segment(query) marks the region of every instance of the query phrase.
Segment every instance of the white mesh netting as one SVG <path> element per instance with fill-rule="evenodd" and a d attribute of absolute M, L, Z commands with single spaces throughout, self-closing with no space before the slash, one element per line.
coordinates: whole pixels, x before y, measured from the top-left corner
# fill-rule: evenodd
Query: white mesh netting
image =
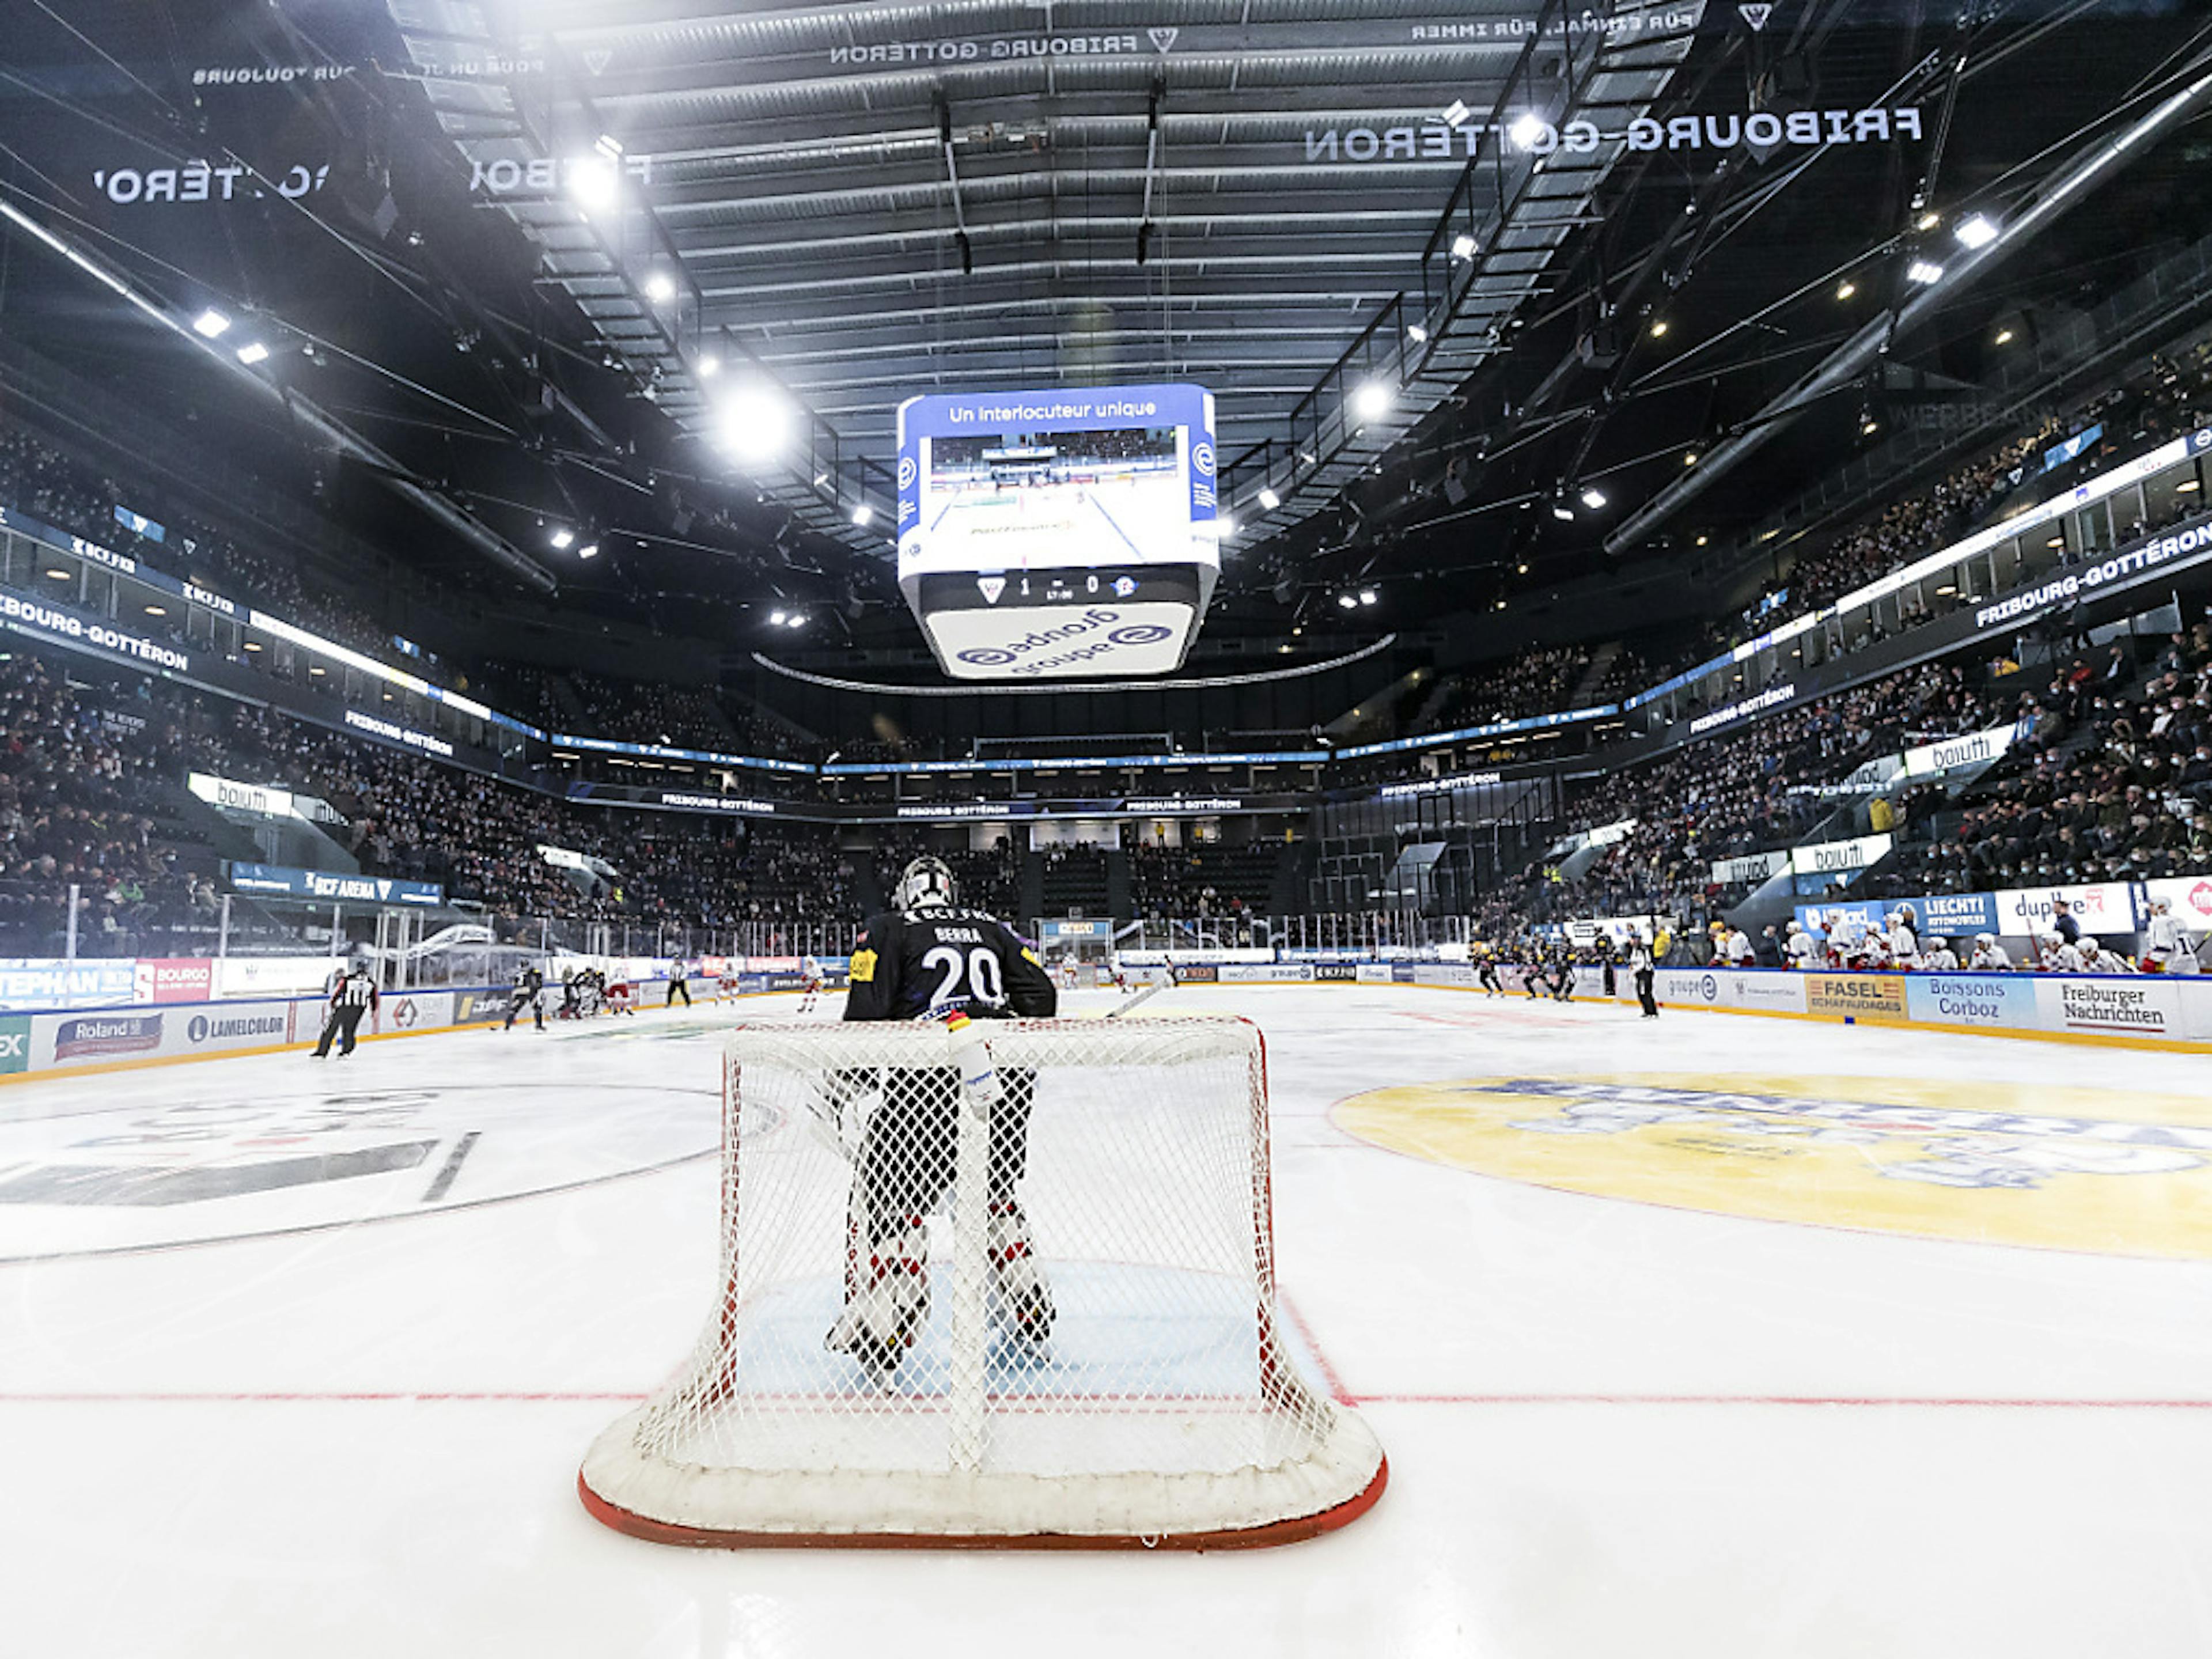
<path fill-rule="evenodd" d="M 1382 1455 L 1364 1423 L 1306 1382 L 1288 1346 L 1275 1310 L 1263 1063 L 1257 1030 L 1240 1019 L 1187 1018 L 738 1027 L 726 1050 L 720 1302 L 692 1358 L 666 1388 L 599 1437 L 581 1472 L 587 1504 L 611 1525 L 681 1541 L 1263 1541 L 1317 1532 L 1360 1512 L 1381 1489 Z"/>

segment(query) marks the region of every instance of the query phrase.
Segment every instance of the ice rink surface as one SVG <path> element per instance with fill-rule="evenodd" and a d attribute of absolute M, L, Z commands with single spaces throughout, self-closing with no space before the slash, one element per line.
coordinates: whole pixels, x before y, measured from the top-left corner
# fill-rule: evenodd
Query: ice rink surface
<path fill-rule="evenodd" d="M 1383 1438 L 1393 1478 L 1379 1507 L 1342 1533 L 1271 1553 L 1085 1556 L 676 1551 L 616 1535 L 584 1514 L 574 1483 L 585 1446 L 678 1364 L 706 1317 L 715 1267 L 718 1024 L 795 1016 L 790 998 L 535 1034 L 477 1031 L 368 1045 L 340 1066 L 283 1054 L 0 1090 L 0 1651 L 13 1656 L 746 1656 L 1472 1654 L 1504 1659 L 2191 1656 L 2212 1652 L 2212 1066 L 2203 1057 L 1680 1012 L 1646 1024 L 1629 1012 L 1405 988 L 1188 988 L 1152 1007 L 1251 1014 L 1269 1041 L 1281 1286 L 1334 1386 Z"/>

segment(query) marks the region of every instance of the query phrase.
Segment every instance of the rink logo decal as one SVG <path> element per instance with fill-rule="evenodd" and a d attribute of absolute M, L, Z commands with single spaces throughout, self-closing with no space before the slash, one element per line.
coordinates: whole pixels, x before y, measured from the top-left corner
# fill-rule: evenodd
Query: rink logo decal
<path fill-rule="evenodd" d="M 1673 1077 L 1479 1078 L 1378 1090 L 1340 1103 L 1331 1116 L 1358 1139 L 1426 1160 L 1572 1193 L 1748 1218 L 1961 1241 L 2139 1256 L 2212 1260 L 2212 1100 L 2033 1084 L 1902 1079 Z"/>

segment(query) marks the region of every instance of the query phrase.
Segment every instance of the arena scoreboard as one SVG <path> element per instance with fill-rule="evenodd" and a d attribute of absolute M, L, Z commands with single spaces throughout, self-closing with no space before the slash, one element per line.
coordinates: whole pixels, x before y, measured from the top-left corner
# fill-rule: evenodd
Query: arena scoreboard
<path fill-rule="evenodd" d="M 1220 571 L 1212 394 L 1193 384 L 1153 385 L 915 397 L 898 409 L 898 570 L 901 589 L 945 673 L 967 681 L 1097 678 L 1164 674 L 1183 663 Z"/>

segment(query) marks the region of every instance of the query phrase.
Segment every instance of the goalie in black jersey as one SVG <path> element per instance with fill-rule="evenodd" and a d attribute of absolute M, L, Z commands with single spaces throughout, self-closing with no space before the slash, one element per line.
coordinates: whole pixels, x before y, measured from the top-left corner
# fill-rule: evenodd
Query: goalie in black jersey
<path fill-rule="evenodd" d="M 915 1339 L 928 1308 L 927 1218 L 952 1186 L 961 1089 L 957 1071 L 886 1072 L 899 1083 L 897 1094 L 887 1090 L 867 1118 L 855 1162 L 845 1310 L 825 1339 L 831 1349 L 853 1352 L 878 1374 L 895 1369 Z M 940 860 L 924 855 L 906 866 L 895 893 L 896 910 L 868 919 L 858 938 L 850 965 L 845 1020 L 908 1020 L 958 1012 L 972 1019 L 1051 1017 L 1056 1011 L 1057 990 L 1033 950 L 995 916 L 957 906 L 951 871 Z M 988 1256 L 999 1309 L 1017 1334 L 1034 1342 L 1048 1335 L 1054 1313 L 1049 1292 L 1031 1255 L 1029 1227 L 1015 1191 L 1026 1167 L 1028 1122 L 1036 1094 L 1034 1072 L 1000 1071 L 988 1136 Z M 877 1080 L 846 1073 L 836 1080 L 836 1091 L 848 1097 Z"/>

